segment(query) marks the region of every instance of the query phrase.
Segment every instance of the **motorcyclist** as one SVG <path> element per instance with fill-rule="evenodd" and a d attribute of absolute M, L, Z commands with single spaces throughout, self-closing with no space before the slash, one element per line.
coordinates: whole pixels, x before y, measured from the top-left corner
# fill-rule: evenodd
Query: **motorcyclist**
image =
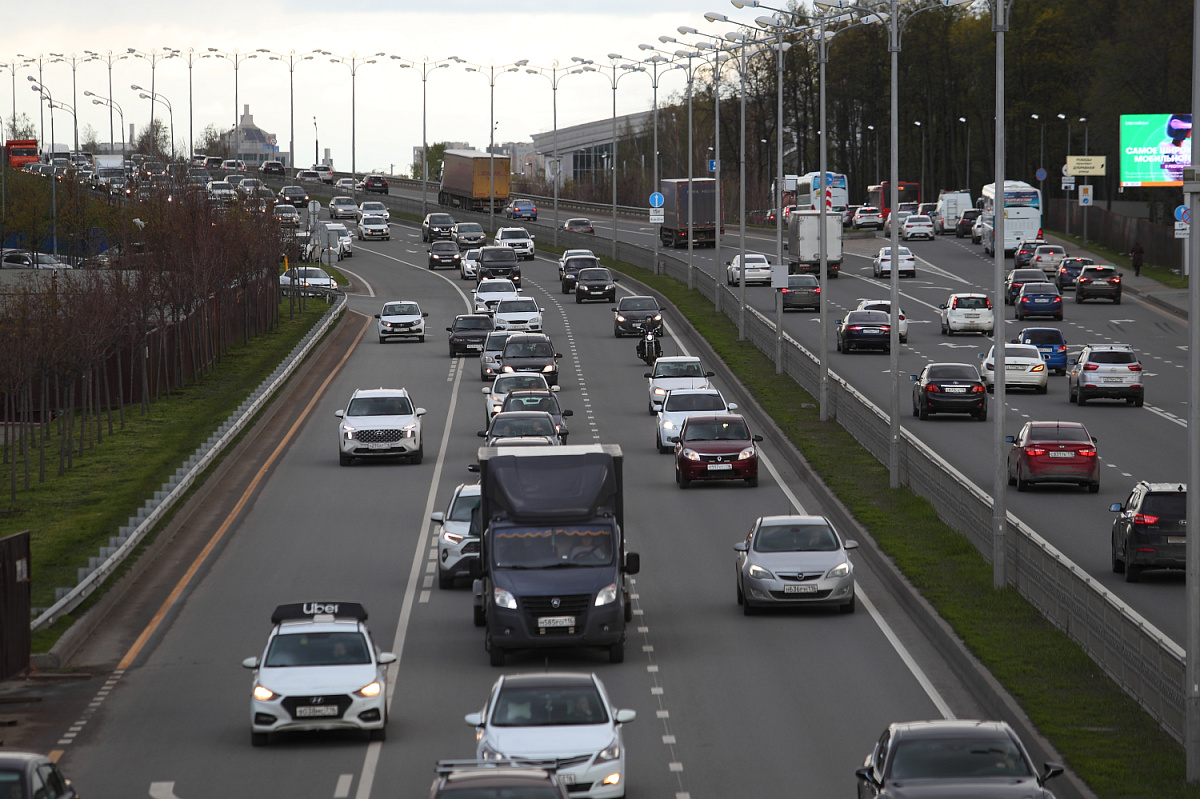
<path fill-rule="evenodd" d="M 651 363 L 653 359 L 661 356 L 661 345 L 655 333 L 653 325 L 650 320 L 644 320 L 637 326 L 643 335 L 640 336 L 636 348 L 637 356 L 648 363 Z M 647 353 L 647 347 L 651 348 Z"/>

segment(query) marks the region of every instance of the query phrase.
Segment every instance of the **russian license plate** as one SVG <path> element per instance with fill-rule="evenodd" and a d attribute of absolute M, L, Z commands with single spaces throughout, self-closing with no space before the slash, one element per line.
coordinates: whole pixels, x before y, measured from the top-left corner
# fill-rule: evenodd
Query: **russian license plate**
<path fill-rule="evenodd" d="M 807 594 L 816 593 L 818 589 L 818 585 L 784 585 L 784 594 Z"/>
<path fill-rule="evenodd" d="M 1019 364 L 1006 364 L 1006 371 L 1024 371 L 1025 367 Z"/>
<path fill-rule="evenodd" d="M 878 328 L 865 328 L 861 331 L 865 334 L 878 334 L 882 331 Z"/>
<path fill-rule="evenodd" d="M 575 627 L 575 616 L 552 616 L 550 617 L 539 617 L 537 623 L 539 628 L 550 628 Z"/>
<path fill-rule="evenodd" d="M 1073 451 L 1052 451 L 1046 454 L 1051 458 L 1058 458 L 1067 459 L 1074 458 L 1077 454 Z"/>
<path fill-rule="evenodd" d="M 1039 298 L 1041 297 L 1033 299 L 1035 303 L 1044 303 L 1049 302 L 1049 300 L 1045 298 Z"/>
<path fill-rule="evenodd" d="M 569 786 L 575 784 L 575 774 L 570 774 L 558 773 L 558 777 L 561 783 L 561 784 Z"/>
<path fill-rule="evenodd" d="M 335 705 L 315 705 L 311 706 L 300 706 L 296 708 L 295 716 L 298 718 L 321 717 L 335 717 L 339 715 L 339 708 Z"/>
<path fill-rule="evenodd" d="M 1119 383 L 1123 382 L 1123 379 L 1119 377 L 1105 377 L 1102 382 L 1109 383 Z"/>
<path fill-rule="evenodd" d="M 1186 536 L 1167 536 L 1167 544 L 1182 544 L 1186 543 Z"/>
<path fill-rule="evenodd" d="M 733 467 L 732 464 L 720 463 L 715 463 L 713 464 L 708 464 L 707 470 L 712 471 L 727 471 L 732 470 Z"/>
<path fill-rule="evenodd" d="M 367 444 L 369 450 L 379 450 L 390 449 L 393 445 L 389 442 L 371 442 Z"/>
<path fill-rule="evenodd" d="M 475 350 L 477 351 L 482 350 L 482 344 L 468 344 L 465 349 L 471 350 Z"/>
<path fill-rule="evenodd" d="M 955 394 L 966 394 L 966 387 L 952 387 L 946 387 L 943 389 L 946 393 Z"/>

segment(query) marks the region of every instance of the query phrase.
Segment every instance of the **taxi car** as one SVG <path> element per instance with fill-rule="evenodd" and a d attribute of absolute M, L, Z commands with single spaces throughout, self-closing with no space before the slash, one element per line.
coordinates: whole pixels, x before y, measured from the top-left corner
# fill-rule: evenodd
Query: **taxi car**
<path fill-rule="evenodd" d="M 441 526 L 437 534 L 438 547 L 438 589 L 453 589 L 456 577 L 467 576 L 471 560 L 480 557 L 480 530 L 477 521 L 473 519 L 474 511 L 480 506 L 481 488 L 479 483 L 458 485 L 455 489 L 445 511 L 431 513 L 431 521 Z"/>
<path fill-rule="evenodd" d="M 759 516 L 745 538 L 734 545 L 737 601 L 746 616 L 754 615 L 760 608 L 814 606 L 836 607 L 841 613 L 854 613 L 856 606 L 854 567 L 846 552 L 858 548 L 857 541 L 843 539 L 826 517 L 809 515 Z"/>
<path fill-rule="evenodd" d="M 421 418 L 426 412 L 425 408 L 415 408 L 406 389 L 377 388 L 355 390 L 346 408 L 336 411 L 335 415 L 340 421 L 338 434 L 339 444 L 339 464 L 347 467 L 356 458 L 406 457 L 410 462 L 420 464 L 423 458 L 423 444 Z"/>
<path fill-rule="evenodd" d="M 270 735 L 280 732 L 346 729 L 367 731 L 371 740 L 385 740 L 387 720 L 387 665 L 397 661 L 394 653 L 378 651 L 366 626 L 367 612 L 359 602 L 306 602 L 280 605 L 271 616 L 272 629 L 262 655 L 245 659 L 241 664 L 254 672 L 251 702 L 251 741 L 254 746 L 268 745 Z"/>

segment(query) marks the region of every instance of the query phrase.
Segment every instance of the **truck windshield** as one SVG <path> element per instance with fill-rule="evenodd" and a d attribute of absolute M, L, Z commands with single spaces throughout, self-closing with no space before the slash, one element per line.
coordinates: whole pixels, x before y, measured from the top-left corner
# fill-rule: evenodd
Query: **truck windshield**
<path fill-rule="evenodd" d="M 492 536 L 493 559 L 497 568 L 519 568 L 532 569 L 562 566 L 594 566 L 611 565 L 614 553 L 613 530 L 609 527 L 589 525 L 565 525 L 550 527 L 509 527 L 496 530 Z"/>

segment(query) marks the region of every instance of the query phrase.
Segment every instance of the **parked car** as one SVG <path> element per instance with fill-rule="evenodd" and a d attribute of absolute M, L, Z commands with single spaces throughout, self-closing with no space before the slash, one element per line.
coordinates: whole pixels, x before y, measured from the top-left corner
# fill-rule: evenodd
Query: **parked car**
<path fill-rule="evenodd" d="M 960 363 L 929 363 L 917 374 L 909 375 L 914 384 L 912 395 L 912 411 L 914 416 L 924 420 L 936 413 L 964 413 L 972 415 L 977 421 L 987 421 L 987 389 L 976 366 Z"/>
<path fill-rule="evenodd" d="M 1115 267 L 1108 265 L 1091 265 L 1085 267 L 1080 271 L 1076 285 L 1075 303 L 1082 303 L 1086 300 L 1097 298 L 1108 299 L 1115 304 L 1120 304 L 1122 293 L 1122 275 L 1116 271 Z"/>
<path fill-rule="evenodd" d="M 1070 421 L 1031 421 L 1025 423 L 1016 436 L 1006 436 L 1005 440 L 1012 445 L 1007 457 L 1007 483 L 1023 492 L 1035 483 L 1069 483 L 1084 487 L 1091 493 L 1099 493 L 1100 468 L 1095 438 L 1091 437 L 1082 423 Z"/>

